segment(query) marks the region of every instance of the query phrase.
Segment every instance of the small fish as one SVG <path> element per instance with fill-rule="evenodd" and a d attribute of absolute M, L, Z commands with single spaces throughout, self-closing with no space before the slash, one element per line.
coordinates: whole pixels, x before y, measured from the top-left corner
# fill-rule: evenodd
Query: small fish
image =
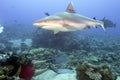
<path fill-rule="evenodd" d="M 67 8 L 66 11 L 67 12 L 60 12 L 53 15 L 48 16 L 44 18 L 33 23 L 34 26 L 37 26 L 42 28 L 45 29 L 54 31 L 54 34 L 57 34 L 59 32 L 67 32 L 71 31 L 82 30 L 87 28 L 94 27 L 96 28 L 96 26 L 101 26 L 103 30 L 105 30 L 104 26 L 104 22 L 103 21 L 99 21 L 91 18 L 88 18 L 88 17 L 77 14 L 74 9 L 72 3 L 70 3 Z"/>
<path fill-rule="evenodd" d="M 107 28 L 113 28 L 114 27 L 115 29 L 116 25 L 116 24 L 110 20 L 105 18 L 105 16 L 101 21 L 105 22 L 104 23 L 104 27 Z"/>
<path fill-rule="evenodd" d="M 46 16 L 50 16 L 50 14 L 46 12 L 45 14 Z"/>

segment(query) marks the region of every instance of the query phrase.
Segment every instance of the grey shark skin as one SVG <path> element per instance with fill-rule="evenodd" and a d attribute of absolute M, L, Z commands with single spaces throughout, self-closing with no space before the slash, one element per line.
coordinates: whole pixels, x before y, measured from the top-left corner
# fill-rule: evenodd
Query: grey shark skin
<path fill-rule="evenodd" d="M 105 24 L 101 21 L 100 21 L 90 18 L 80 15 L 74 12 L 76 11 L 74 9 L 72 3 L 70 3 L 67 8 L 66 11 L 67 12 L 60 12 L 53 15 L 48 16 L 44 18 L 33 23 L 34 26 L 38 26 L 45 29 L 54 31 L 54 34 L 57 34 L 59 32 L 67 32 L 71 31 L 82 30 L 86 28 L 88 28 L 92 26 L 94 27 L 99 26 L 100 26 L 104 29 L 102 30 L 105 30 L 104 25 Z"/>

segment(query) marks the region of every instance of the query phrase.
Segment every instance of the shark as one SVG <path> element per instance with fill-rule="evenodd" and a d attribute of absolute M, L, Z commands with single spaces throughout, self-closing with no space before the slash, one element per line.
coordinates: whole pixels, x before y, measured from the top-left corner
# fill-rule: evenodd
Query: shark
<path fill-rule="evenodd" d="M 52 15 L 47 16 L 41 19 L 34 22 L 33 25 L 36 26 L 41 27 L 41 28 L 54 31 L 54 34 L 56 34 L 60 32 L 66 32 L 79 30 L 83 30 L 87 28 L 100 26 L 100 28 L 101 26 L 103 30 L 105 30 L 104 26 L 104 22 L 102 21 L 97 20 L 92 18 L 89 18 L 85 16 L 83 16 L 77 13 L 76 12 L 74 9 L 73 4 L 71 1 L 68 5 L 68 6 L 65 12 L 59 12 Z"/>

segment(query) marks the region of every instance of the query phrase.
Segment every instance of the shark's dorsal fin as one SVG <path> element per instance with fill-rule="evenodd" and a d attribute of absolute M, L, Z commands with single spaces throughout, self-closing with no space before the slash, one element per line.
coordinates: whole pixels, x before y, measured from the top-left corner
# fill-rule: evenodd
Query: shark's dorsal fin
<path fill-rule="evenodd" d="M 72 2 L 70 2 L 66 10 L 66 12 L 72 13 L 76 13 L 75 12 Z"/>

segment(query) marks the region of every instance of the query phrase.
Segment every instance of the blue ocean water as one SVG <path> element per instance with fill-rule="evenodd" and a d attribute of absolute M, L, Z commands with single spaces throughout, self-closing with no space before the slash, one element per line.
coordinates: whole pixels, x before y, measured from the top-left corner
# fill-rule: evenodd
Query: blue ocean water
<path fill-rule="evenodd" d="M 94 0 L 67 0 L 55 1 L 57 0 L 52 1 L 46 0 L 42 1 L 38 0 L 30 0 L 32 1 L 26 0 L 17 0 L 19 1 L 13 0 L 1 0 L 0 5 L 0 23 L 4 25 L 10 25 L 17 24 L 21 25 L 23 24 L 27 26 L 27 25 L 30 26 L 26 28 L 30 29 L 28 30 L 33 29 L 32 23 L 36 20 L 40 19 L 46 16 L 44 13 L 47 12 L 51 14 L 53 14 L 57 12 L 61 12 L 65 11 L 66 7 L 67 7 L 69 2 L 73 2 L 76 12 L 80 14 L 91 18 L 95 17 L 99 20 L 104 18 L 102 17 L 105 17 L 111 20 L 117 24 L 117 27 L 114 29 L 107 29 L 106 32 L 101 32 L 104 33 L 109 32 L 111 34 L 115 34 L 113 33 L 119 34 L 119 16 L 120 12 L 118 8 L 119 8 L 119 1 L 115 0 L 102 0 L 98 1 Z M 99 32 L 97 30 L 97 29 L 92 30 L 95 31 Z M 19 27 L 22 28 L 22 27 L 23 26 Z"/>
<path fill-rule="evenodd" d="M 46 17 L 45 13 L 47 12 L 51 15 L 58 12 L 64 12 L 66 9 L 69 3 L 72 2 L 77 13 L 78 13 L 81 15 L 83 15 L 91 18 L 96 17 L 96 19 L 101 20 L 105 17 L 110 20 L 116 24 L 116 27 L 114 28 L 106 28 L 106 29 L 104 32 L 101 28 L 97 28 L 87 29 L 83 31 L 77 31 L 72 33 L 76 34 L 73 36 L 83 36 L 83 34 L 84 34 L 89 37 L 89 36 L 102 37 L 109 41 L 114 40 L 114 38 L 117 38 L 119 41 L 120 33 L 119 21 L 120 15 L 119 17 L 120 12 L 119 7 L 119 3 L 120 1 L 114 0 L 102 0 L 98 1 L 94 0 L 59 0 L 61 1 L 53 0 L 54 1 L 47 0 L 41 1 L 43 0 L 30 0 L 32 1 L 26 0 L 1 0 L 0 3 L 0 25 L 1 23 L 4 27 L 4 30 L 2 34 L 0 34 L 2 38 L 1 41 L 5 39 L 11 40 L 12 39 L 21 39 L 32 38 L 36 40 L 40 39 L 41 38 L 43 40 L 39 40 L 43 47 L 47 47 L 42 45 L 44 45 L 44 43 L 49 43 L 50 46 L 48 47 L 54 46 L 51 42 L 55 36 L 48 32 L 49 33 L 45 33 L 44 34 L 45 30 L 42 30 L 37 33 L 40 34 L 42 35 L 37 35 L 36 31 L 38 28 L 32 25 L 34 21 Z M 62 39 L 63 42 L 64 40 L 64 38 L 57 38 L 58 41 Z M 56 45 L 60 47 L 62 46 Z M 60 45 L 62 43 L 61 41 Z M 50 35 L 47 35 L 48 34 Z M 36 37 L 33 37 L 34 36 Z"/>

